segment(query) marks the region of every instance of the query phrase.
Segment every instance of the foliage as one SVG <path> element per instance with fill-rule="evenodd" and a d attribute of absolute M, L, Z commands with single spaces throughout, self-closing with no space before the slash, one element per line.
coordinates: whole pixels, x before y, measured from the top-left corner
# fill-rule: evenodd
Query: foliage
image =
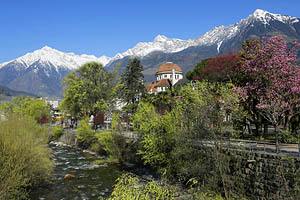
<path fill-rule="evenodd" d="M 170 150 L 174 147 L 174 138 L 173 136 L 174 132 L 167 132 L 164 125 L 168 126 L 168 122 L 170 122 L 169 127 L 173 124 L 169 117 L 161 116 L 156 113 L 154 106 L 148 103 L 142 102 L 138 108 L 133 121 L 135 132 L 142 138 L 141 143 L 143 145 L 143 149 L 139 150 L 138 154 L 142 155 L 143 161 L 144 159 L 145 164 L 149 164 L 153 166 L 162 168 L 163 169 L 171 167 L 168 159 Z"/>
<path fill-rule="evenodd" d="M 220 137 L 227 129 L 232 127 L 232 123 L 223 120 L 227 116 L 239 116 L 238 113 L 242 113 L 238 105 L 238 99 L 237 95 L 233 90 L 233 85 L 230 83 L 225 84 L 217 83 L 200 82 L 193 85 L 194 89 L 190 85 L 183 87 L 180 93 L 182 99 L 174 102 L 173 110 L 161 114 L 157 113 L 157 109 L 151 104 L 147 102 L 142 102 L 138 108 L 133 118 L 134 130 L 141 138 L 140 142 L 143 148 L 138 151 L 138 155 L 142 155 L 144 162 L 158 168 L 161 173 L 170 175 L 174 172 L 183 177 L 186 176 L 188 161 L 192 160 L 198 162 L 196 158 L 192 158 L 195 154 L 192 148 L 191 144 L 193 140 L 198 139 L 211 138 L 213 133 L 218 133 Z"/>
<path fill-rule="evenodd" d="M 19 97 L 14 97 L 11 102 L 5 102 L 0 105 L 0 110 L 7 116 L 13 113 L 23 116 L 31 117 L 40 123 L 44 123 L 48 121 L 50 117 L 50 107 L 44 100 L 40 99 L 34 99 L 30 97 L 26 97 L 18 96 Z"/>
<path fill-rule="evenodd" d="M 117 160 L 120 162 L 125 161 L 125 154 L 130 150 L 129 143 L 124 135 L 122 135 L 122 128 L 120 119 L 120 115 L 118 113 L 114 113 L 113 115 L 112 124 L 112 130 L 109 131 L 105 131 L 101 132 L 96 135 L 98 140 L 98 141 L 103 148 L 106 152 L 111 160 Z"/>
<path fill-rule="evenodd" d="M 117 133 L 110 131 L 105 131 L 98 133 L 97 136 L 98 141 L 104 150 L 108 155 L 110 160 L 118 160 L 118 162 L 126 161 L 124 159 L 124 157 L 126 152 L 129 151 L 128 145 L 126 139 L 126 137 L 118 133 Z"/>
<path fill-rule="evenodd" d="M 251 58 L 245 61 L 241 70 L 243 72 L 247 74 L 252 80 L 251 82 L 247 82 L 243 89 L 244 93 L 241 93 L 247 101 L 248 96 L 254 93 L 258 98 L 258 103 L 256 106 L 261 114 L 276 127 L 280 124 L 283 119 L 287 116 L 291 117 L 295 115 L 300 103 L 299 97 L 300 93 L 300 69 L 297 65 L 297 61 L 295 48 L 289 49 L 287 44 L 281 36 L 276 36 L 266 40 L 255 42 L 250 46 L 244 47 L 244 54 Z M 298 45 L 296 42 L 294 45 Z"/>
<path fill-rule="evenodd" d="M 111 195 L 108 199 L 109 200 L 137 200 L 135 199 L 144 200 L 150 200 L 155 199 L 166 200 L 170 200 L 175 199 L 175 195 L 174 191 L 166 186 L 163 185 L 163 184 L 153 180 L 147 183 L 141 183 L 139 179 L 130 174 L 124 174 L 119 178 L 117 179 L 117 183 L 115 184 L 114 189 Z"/>
<path fill-rule="evenodd" d="M 15 104 L 9 101 L 6 102 L 2 102 L 0 105 L 0 110 L 3 114 L 8 115 L 12 114 L 14 110 L 15 105 L 13 105 Z"/>
<path fill-rule="evenodd" d="M 76 132 L 72 131 L 64 131 L 64 133 L 60 136 L 59 141 L 63 143 L 69 145 L 73 145 L 71 146 L 75 145 L 76 137 L 77 137 Z"/>
<path fill-rule="evenodd" d="M 117 71 L 113 72 L 107 72 L 101 64 L 93 62 L 91 62 L 83 65 L 75 71 L 69 74 L 63 79 L 64 89 L 64 98 L 61 104 L 61 107 L 69 112 L 73 116 L 79 117 L 86 116 L 89 114 L 97 114 L 98 112 L 107 110 L 115 94 L 116 77 Z"/>
<path fill-rule="evenodd" d="M 213 59 L 214 58 L 206 58 L 208 59 L 203 59 L 201 62 L 197 63 L 197 64 L 192 71 L 187 72 L 186 77 L 188 78 L 186 79 L 193 80 L 194 80 L 194 77 L 197 77 L 201 75 L 203 71 L 204 68 L 207 67 L 209 61 Z"/>
<path fill-rule="evenodd" d="M 174 186 L 171 186 L 161 181 L 150 180 L 149 182 L 143 182 L 137 177 L 131 174 L 124 174 L 119 178 L 117 179 L 117 183 L 115 184 L 113 192 L 107 200 L 132 200 L 134 199 L 149 200 L 153 199 L 166 200 L 176 199 L 179 193 L 178 193 L 180 189 Z M 191 188 L 187 193 L 183 193 L 184 195 L 183 199 L 204 200 L 224 200 L 220 195 L 217 195 L 212 192 L 203 192 L 197 188 Z M 102 199 L 104 198 L 99 198 Z"/>
<path fill-rule="evenodd" d="M 137 105 L 141 96 L 143 96 L 145 92 L 144 81 L 143 79 L 144 77 L 142 73 L 143 69 L 143 67 L 138 59 L 134 58 L 134 59 L 129 60 L 124 73 L 121 75 L 121 79 L 120 83 L 121 85 L 119 89 L 120 89 L 120 95 L 121 99 L 125 102 L 128 110 L 136 110 Z"/>
<path fill-rule="evenodd" d="M 97 140 L 95 133 L 92 129 L 89 123 L 89 118 L 84 118 L 86 119 L 81 120 L 77 129 L 78 134 L 77 137 L 77 141 L 78 145 L 84 148 L 87 148 L 91 146 L 91 144 L 95 143 Z"/>
<path fill-rule="evenodd" d="M 53 168 L 53 164 L 50 160 L 50 155 L 49 149 L 45 146 L 48 141 L 48 136 L 47 129 L 36 124 L 36 122 L 32 119 L 24 117 L 16 117 L 15 115 L 10 117 L 7 121 L 0 121 L 0 199 L 23 199 L 28 197 L 28 189 L 37 186 L 42 183 L 50 180 L 51 172 Z"/>
<path fill-rule="evenodd" d="M 224 82 L 229 81 L 233 79 L 235 79 L 236 73 L 236 69 L 239 67 L 240 63 L 240 59 L 239 54 L 235 54 L 231 52 L 228 54 L 219 56 L 215 58 L 210 58 L 202 60 L 201 62 L 196 65 L 193 71 L 188 73 L 187 75 L 188 79 L 193 80 L 207 80 L 215 82 Z"/>
<path fill-rule="evenodd" d="M 275 36 L 265 40 L 255 40 L 246 42 L 241 53 L 242 54 L 243 64 L 240 70 L 241 73 L 247 74 L 247 78 L 243 79 L 239 84 L 240 88 L 239 90 L 243 104 L 250 111 L 252 116 L 257 120 L 259 120 L 260 116 L 272 124 L 275 129 L 277 148 L 278 152 L 278 126 L 284 122 L 285 124 L 289 123 L 292 118 L 299 113 L 300 100 L 300 69 L 297 63 L 297 49 L 298 43 L 294 42 L 292 47 L 288 47 L 288 45 L 281 36 Z"/>
<path fill-rule="evenodd" d="M 58 140 L 64 133 L 64 129 L 60 127 L 54 126 L 52 129 L 51 136 L 53 137 L 50 139 L 54 140 Z"/>
<path fill-rule="evenodd" d="M 206 185 L 212 185 L 206 189 L 212 189 L 224 194 L 227 197 L 233 197 L 236 193 L 232 188 L 237 182 L 231 178 L 230 173 L 231 173 L 230 160 L 228 156 L 221 152 L 221 147 L 211 151 L 200 152 L 196 149 L 206 149 L 205 143 L 200 141 L 218 141 L 223 136 L 231 132 L 233 127 L 232 118 L 238 118 L 243 117 L 243 111 L 239 106 L 239 98 L 232 83 L 213 83 L 206 81 L 192 83 L 184 87 L 179 91 L 180 99 L 176 100 L 171 111 L 159 114 L 152 103 L 142 102 L 134 116 L 134 127 L 135 131 L 140 137 L 140 143 L 142 147 L 138 151 L 145 163 L 157 169 L 159 173 L 172 180 L 186 183 L 189 179 L 194 177 Z M 221 141 L 218 145 L 223 144 Z M 199 198 L 203 194 L 199 194 Z"/>
<path fill-rule="evenodd" d="M 158 93 L 159 94 L 148 94 L 143 98 L 143 102 L 146 102 L 152 104 L 160 114 L 163 114 L 167 111 L 171 111 L 174 107 L 176 103 L 174 98 L 175 94 L 174 96 L 169 89 L 167 91 L 163 91 Z"/>

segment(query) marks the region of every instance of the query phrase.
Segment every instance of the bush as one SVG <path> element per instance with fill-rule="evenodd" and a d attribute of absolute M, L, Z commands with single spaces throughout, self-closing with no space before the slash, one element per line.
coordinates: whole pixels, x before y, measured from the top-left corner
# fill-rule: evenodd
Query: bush
<path fill-rule="evenodd" d="M 165 200 L 174 200 L 176 196 L 178 200 L 182 198 L 179 197 L 180 193 L 183 197 L 182 199 L 195 200 L 225 200 L 221 196 L 209 191 L 207 192 L 203 192 L 198 188 L 191 189 L 185 192 L 181 189 L 177 187 L 169 185 L 159 181 L 152 180 L 148 182 L 143 182 L 137 177 L 131 174 L 123 174 L 119 179 L 118 177 L 117 182 L 114 186 L 114 190 L 108 200 L 150 200 L 154 199 Z M 103 197 L 98 198 L 103 200 Z"/>
<path fill-rule="evenodd" d="M 60 127 L 54 126 L 52 129 L 52 131 L 51 136 L 52 136 L 51 140 L 58 140 L 64 133 L 64 129 L 63 129 Z"/>
<path fill-rule="evenodd" d="M 98 140 L 97 139 L 95 136 L 95 132 L 92 129 L 92 128 L 89 123 L 89 119 L 87 118 L 82 120 L 81 120 L 78 128 L 77 129 L 78 134 L 77 137 L 77 142 L 78 146 L 82 147 L 83 148 L 88 148 L 94 143 Z"/>
<path fill-rule="evenodd" d="M 28 189 L 50 180 L 50 176 L 54 165 L 50 159 L 50 150 L 45 146 L 48 141 L 48 136 L 47 129 L 36 124 L 35 120 L 22 117 L 13 117 L 6 121 L 0 121 L 0 199 L 24 199 L 28 197 Z"/>
<path fill-rule="evenodd" d="M 115 160 L 116 159 L 121 162 L 125 160 L 125 156 L 126 152 L 130 151 L 130 149 L 129 145 L 126 140 L 126 137 L 113 131 L 105 131 L 103 132 L 102 132 L 97 135 L 98 141 L 103 148 L 104 150 L 110 158 Z"/>
<path fill-rule="evenodd" d="M 165 200 L 171 200 L 175 199 L 175 195 L 174 191 L 166 186 L 158 182 L 153 180 L 147 183 L 142 183 L 138 178 L 133 176 L 133 175 L 128 174 L 124 174 L 119 178 L 117 179 L 117 183 L 115 184 L 114 189 L 111 195 L 112 196 L 107 199 L 110 200 L 137 200 L 135 199 L 144 200 L 158 199 Z"/>
<path fill-rule="evenodd" d="M 281 142 L 286 143 L 299 143 L 300 141 L 300 135 L 297 133 L 292 133 L 292 132 L 288 130 L 285 130 L 280 133 L 282 134 L 279 134 L 279 138 Z"/>
<path fill-rule="evenodd" d="M 98 141 L 105 151 L 109 157 L 110 160 L 116 160 L 120 162 L 122 162 L 126 160 L 129 160 L 130 155 L 129 157 L 128 153 L 131 149 L 131 145 L 134 143 L 131 141 L 126 137 L 122 134 L 123 130 L 123 127 L 122 127 L 119 113 L 114 113 L 112 119 L 112 130 L 110 131 L 105 131 L 101 132 L 97 135 Z"/>
<path fill-rule="evenodd" d="M 59 138 L 59 141 L 65 143 L 63 144 L 71 145 L 75 145 L 76 137 L 76 132 L 70 131 L 65 131 L 63 135 Z"/>

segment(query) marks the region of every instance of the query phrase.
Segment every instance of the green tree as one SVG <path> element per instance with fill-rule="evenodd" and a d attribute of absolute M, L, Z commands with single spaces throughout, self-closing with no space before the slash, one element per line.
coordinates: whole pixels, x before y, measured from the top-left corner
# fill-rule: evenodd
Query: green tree
<path fill-rule="evenodd" d="M 40 123 L 43 123 L 48 121 L 50 117 L 50 107 L 44 100 L 40 99 L 35 99 L 30 97 L 26 97 L 19 96 L 12 98 L 12 102 L 5 102 L 0 105 L 0 111 L 2 111 L 7 116 L 13 113 L 14 113 L 20 116 L 26 116 L 31 117 Z"/>
<path fill-rule="evenodd" d="M 74 116 L 78 117 L 82 117 L 91 114 L 96 114 L 101 111 L 106 111 L 112 103 L 113 98 L 115 94 L 116 79 L 116 72 L 107 72 L 101 64 L 95 62 L 91 62 L 83 65 L 75 71 L 69 74 L 63 79 L 64 89 L 64 98 L 61 104 L 62 109 L 66 110 Z"/>
<path fill-rule="evenodd" d="M 207 66 L 209 61 L 213 59 L 214 58 L 206 58 L 208 59 L 203 59 L 201 62 L 197 63 L 197 64 L 193 70 L 188 72 L 187 71 L 186 78 L 189 80 L 193 80 L 194 78 L 195 77 L 200 76 L 202 73 L 203 69 Z"/>
<path fill-rule="evenodd" d="M 126 67 L 125 71 L 121 76 L 121 80 L 120 95 L 121 99 L 125 102 L 128 110 L 132 110 L 135 111 L 139 102 L 140 98 L 145 94 L 144 79 L 143 80 L 144 77 L 142 73 L 143 69 L 143 67 L 138 59 L 134 58 L 129 61 Z"/>
<path fill-rule="evenodd" d="M 225 118 L 239 116 L 239 100 L 237 94 L 233 91 L 234 86 L 230 83 L 211 83 L 206 81 L 194 83 L 193 88 L 189 85 L 183 87 L 179 93 L 181 98 L 177 100 L 172 110 L 159 115 L 152 102 L 148 103 L 142 102 L 139 106 L 133 118 L 134 128 L 135 132 L 139 135 L 141 147 L 138 151 L 145 163 L 155 167 L 162 174 L 169 178 L 178 180 L 185 182 L 192 177 L 197 177 L 205 179 L 210 179 L 207 173 L 202 173 L 209 168 L 202 164 L 209 156 L 204 154 L 200 154 L 195 148 L 195 144 L 202 146 L 201 141 L 216 141 L 227 132 L 231 131 L 232 127 L 231 121 L 224 120 Z M 228 186 L 223 175 L 219 176 L 221 172 L 228 172 L 224 169 L 216 166 L 223 166 L 225 160 L 221 160 L 214 163 L 213 170 L 219 170 L 213 178 L 220 180 L 219 177 L 222 177 L 221 184 Z M 210 152 L 212 159 L 218 153 Z M 218 158 L 223 159 L 223 157 L 218 154 Z"/>

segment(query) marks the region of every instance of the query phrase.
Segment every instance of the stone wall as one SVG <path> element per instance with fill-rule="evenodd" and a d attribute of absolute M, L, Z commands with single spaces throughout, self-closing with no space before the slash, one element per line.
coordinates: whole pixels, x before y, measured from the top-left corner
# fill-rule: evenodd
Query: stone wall
<path fill-rule="evenodd" d="M 274 154 L 261 153 L 255 152 L 233 150 L 229 151 L 227 149 L 226 154 L 229 155 L 232 160 L 231 162 L 239 162 L 238 169 L 231 168 L 232 170 L 238 172 L 233 175 L 235 176 L 239 175 L 242 181 L 241 183 L 245 190 L 246 196 L 252 199 L 300 199 L 300 161 L 298 158 L 282 156 Z"/>

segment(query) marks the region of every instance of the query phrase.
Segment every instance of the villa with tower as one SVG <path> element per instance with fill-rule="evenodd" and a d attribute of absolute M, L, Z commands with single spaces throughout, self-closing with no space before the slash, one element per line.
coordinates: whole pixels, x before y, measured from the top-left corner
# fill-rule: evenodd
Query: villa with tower
<path fill-rule="evenodd" d="M 153 93 L 156 94 L 163 91 L 166 91 L 170 84 L 175 85 L 179 80 L 183 79 L 183 72 L 181 68 L 178 65 L 171 62 L 167 62 L 159 67 L 155 75 L 156 76 L 156 80 L 148 85 L 146 87 L 147 92 L 151 94 Z"/>

